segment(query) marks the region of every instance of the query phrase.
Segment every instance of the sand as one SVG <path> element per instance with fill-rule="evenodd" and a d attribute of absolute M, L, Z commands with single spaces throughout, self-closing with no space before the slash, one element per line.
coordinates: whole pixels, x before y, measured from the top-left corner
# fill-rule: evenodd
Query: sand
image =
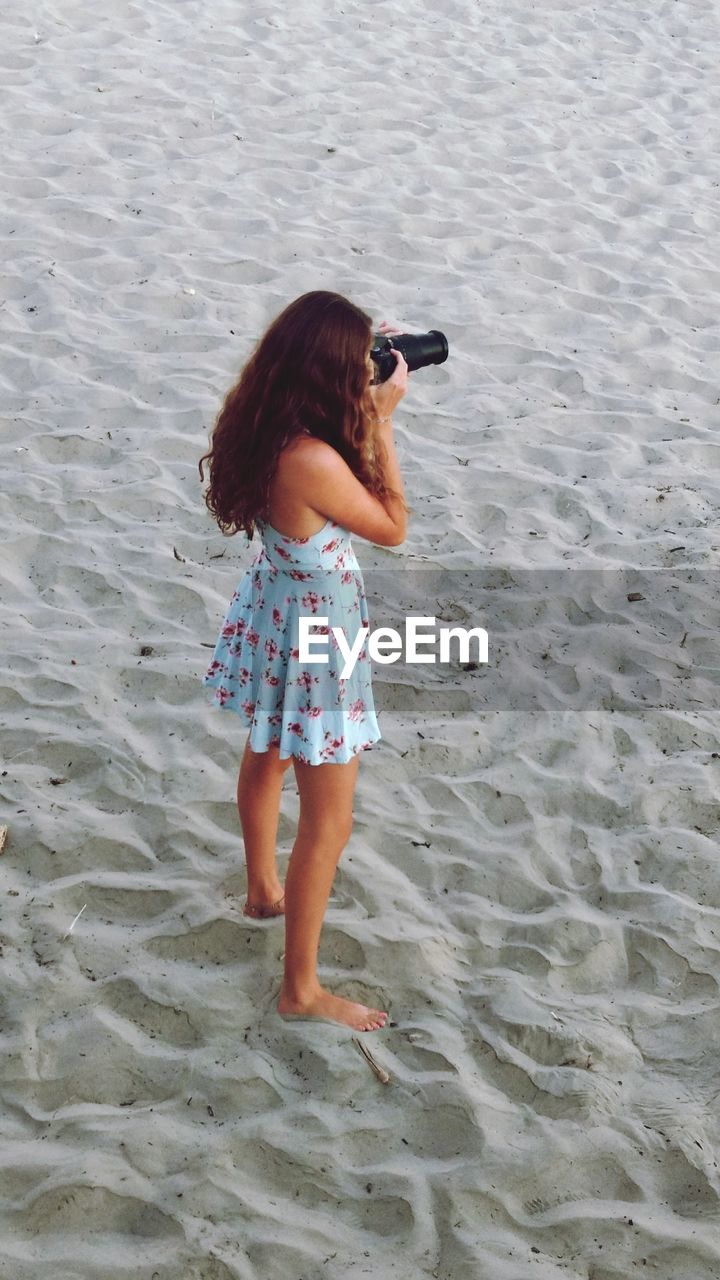
<path fill-rule="evenodd" d="M 3 477 L 2 866 L 2 1280 L 329 1280 L 357 1276 L 403 1280 L 623 1280 L 636 1275 L 714 1280 L 720 1275 L 717 650 L 718 478 L 718 23 L 713 3 L 504 4 L 252 3 L 7 3 L 0 23 L 3 100 L 0 327 Z M 268 321 L 292 298 L 312 287 L 341 290 L 380 319 L 448 334 L 449 362 L 413 375 L 396 430 L 412 515 L 405 545 L 385 549 L 354 539 L 376 615 L 397 605 L 388 581 L 450 623 L 481 611 L 491 637 L 491 668 L 378 666 L 375 698 L 384 739 L 361 762 L 354 833 L 338 868 L 321 941 L 321 977 L 334 990 L 388 1008 L 394 1026 L 363 1039 L 391 1080 L 379 1081 L 348 1033 L 280 1024 L 273 1014 L 282 968 L 283 924 L 243 918 L 244 861 L 233 791 L 245 730 L 210 705 L 199 683 L 228 599 L 256 548 L 221 535 L 203 506 L 197 464 L 220 399 Z M 291 772 L 283 794 L 278 851 L 284 874 L 299 803 Z"/>

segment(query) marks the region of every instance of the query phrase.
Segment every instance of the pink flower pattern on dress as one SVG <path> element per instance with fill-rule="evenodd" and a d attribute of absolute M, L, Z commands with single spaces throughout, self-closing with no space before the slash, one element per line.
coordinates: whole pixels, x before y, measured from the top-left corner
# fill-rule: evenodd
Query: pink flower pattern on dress
<path fill-rule="evenodd" d="M 308 670 L 304 670 L 294 679 L 293 683 L 302 688 L 308 693 L 312 686 L 319 683 L 319 676 L 313 675 Z"/>
<path fill-rule="evenodd" d="M 233 595 L 202 683 L 211 689 L 218 706 L 233 709 L 250 729 L 250 745 L 257 751 L 279 746 L 282 759 L 290 755 L 304 763 L 345 762 L 380 739 L 373 699 L 368 647 L 364 643 L 349 679 L 340 677 L 345 661 L 332 627 L 341 627 L 352 646 L 359 626 L 369 626 L 364 585 L 347 530 L 329 520 L 319 534 L 297 540 L 277 533 L 268 525 L 259 525 L 261 546 Z M 327 637 L 326 644 L 311 644 L 311 652 L 327 655 L 327 663 L 301 663 L 297 619 L 327 615 L 328 623 L 308 628 L 314 642 Z"/>
<path fill-rule="evenodd" d="M 325 597 L 319 596 L 317 592 L 310 591 L 303 594 L 301 598 L 301 603 L 304 609 L 308 609 L 314 614 L 318 613 L 321 604 L 325 601 Z"/>

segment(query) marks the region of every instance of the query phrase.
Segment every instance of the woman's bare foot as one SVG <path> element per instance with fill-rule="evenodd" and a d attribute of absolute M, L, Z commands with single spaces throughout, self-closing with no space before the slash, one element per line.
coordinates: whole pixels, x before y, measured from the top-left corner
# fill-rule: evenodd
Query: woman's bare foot
<path fill-rule="evenodd" d="M 243 908 L 243 914 L 259 919 L 285 914 L 284 892 L 282 886 L 278 885 L 277 887 L 253 893 L 252 898 L 249 893 Z"/>
<path fill-rule="evenodd" d="M 290 999 L 281 992 L 277 1006 L 278 1014 L 292 1013 L 310 1018 L 314 1017 L 330 1019 L 357 1030 L 370 1030 L 381 1029 L 386 1025 L 387 1012 L 335 996 L 324 988 L 320 988 L 309 1000 L 302 1001 Z"/>

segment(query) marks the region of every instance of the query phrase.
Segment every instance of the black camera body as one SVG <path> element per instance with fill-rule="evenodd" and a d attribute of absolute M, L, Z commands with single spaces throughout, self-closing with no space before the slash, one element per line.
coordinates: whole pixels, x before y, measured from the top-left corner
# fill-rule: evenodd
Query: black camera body
<path fill-rule="evenodd" d="M 399 349 L 411 371 L 433 364 L 440 364 L 448 360 L 449 348 L 447 338 L 440 331 L 432 330 L 422 334 L 401 334 L 389 336 L 375 333 L 370 354 L 375 364 L 374 384 L 382 383 L 390 377 L 396 367 L 397 362 L 392 353 L 392 348 Z"/>

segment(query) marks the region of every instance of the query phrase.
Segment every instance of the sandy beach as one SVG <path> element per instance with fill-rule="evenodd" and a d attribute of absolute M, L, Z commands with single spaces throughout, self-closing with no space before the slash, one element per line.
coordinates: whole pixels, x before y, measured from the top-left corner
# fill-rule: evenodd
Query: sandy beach
<path fill-rule="evenodd" d="M 2 1280 L 416 1280 L 678 1280 L 720 1277 L 720 925 L 717 595 L 720 427 L 717 119 L 720 99 L 718 7 L 707 0 L 537 6 L 528 0 L 383 3 L 78 2 L 6 3 L 0 20 L 2 111 L 0 374 L 3 452 L 2 769 L 2 1143 L 0 1273 Z M 349 1031 L 280 1023 L 274 1012 L 282 972 L 283 922 L 244 918 L 245 868 L 234 791 L 246 730 L 211 706 L 200 682 L 228 600 L 257 546 L 222 536 L 204 507 L 197 465 L 221 399 L 269 320 L 294 297 L 316 287 L 345 293 L 379 320 L 448 335 L 449 361 L 414 374 L 395 431 L 411 512 L 407 542 L 389 549 L 353 539 L 375 619 L 411 610 L 490 631 L 490 664 L 377 665 L 373 685 L 383 739 L 361 759 L 353 834 L 338 868 L 322 936 L 319 972 L 331 990 L 390 1010 L 390 1026 L 361 1039 L 390 1080 L 379 1080 Z M 278 858 L 284 876 L 299 803 L 291 770 L 283 792 Z"/>

